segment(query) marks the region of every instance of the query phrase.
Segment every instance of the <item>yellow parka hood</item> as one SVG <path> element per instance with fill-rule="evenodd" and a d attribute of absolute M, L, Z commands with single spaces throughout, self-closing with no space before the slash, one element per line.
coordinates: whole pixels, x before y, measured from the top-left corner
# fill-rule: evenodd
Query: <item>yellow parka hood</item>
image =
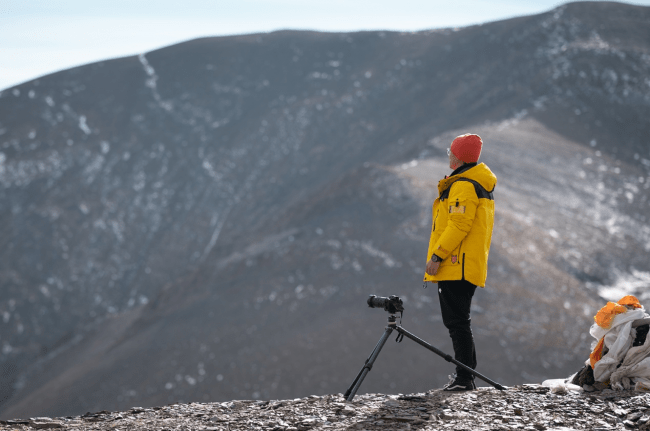
<path fill-rule="evenodd" d="M 490 170 L 488 166 L 483 163 L 480 163 L 473 167 L 456 175 L 451 176 L 439 181 L 438 185 L 439 197 L 443 191 L 449 188 L 451 184 L 460 178 L 467 178 L 477 182 L 489 192 L 493 191 L 497 183 L 497 176 Z"/>

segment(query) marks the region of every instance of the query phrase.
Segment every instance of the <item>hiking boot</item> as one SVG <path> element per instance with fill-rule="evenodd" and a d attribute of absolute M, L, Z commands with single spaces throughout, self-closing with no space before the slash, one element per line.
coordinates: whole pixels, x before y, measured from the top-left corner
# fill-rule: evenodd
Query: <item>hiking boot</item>
<path fill-rule="evenodd" d="M 456 376 L 456 374 L 452 374 L 454 375 L 449 376 L 450 380 L 447 384 L 443 386 L 443 391 L 464 391 L 477 390 L 473 379 L 463 379 Z"/>

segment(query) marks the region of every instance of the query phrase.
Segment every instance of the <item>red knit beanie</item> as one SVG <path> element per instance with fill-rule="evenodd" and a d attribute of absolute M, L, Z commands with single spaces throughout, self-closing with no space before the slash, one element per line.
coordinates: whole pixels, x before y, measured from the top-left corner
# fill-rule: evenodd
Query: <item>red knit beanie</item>
<path fill-rule="evenodd" d="M 460 160 L 466 163 L 476 163 L 479 159 L 482 147 L 482 141 L 479 135 L 473 134 L 464 134 L 455 138 L 452 143 L 450 149 L 453 154 Z"/>

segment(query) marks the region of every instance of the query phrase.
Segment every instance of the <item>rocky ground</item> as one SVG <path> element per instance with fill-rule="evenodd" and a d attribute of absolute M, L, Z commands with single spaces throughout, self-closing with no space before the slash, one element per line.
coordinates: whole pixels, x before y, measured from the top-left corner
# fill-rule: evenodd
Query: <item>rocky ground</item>
<path fill-rule="evenodd" d="M 447 393 L 437 390 L 407 395 L 366 394 L 357 396 L 352 402 L 346 402 L 341 394 L 300 398 L 289 400 L 255 401 L 243 400 L 219 403 L 206 403 L 172 404 L 166 407 L 144 408 L 135 407 L 125 412 L 112 412 L 104 411 L 73 417 L 50 418 L 40 417 L 21 420 L 0 421 L 0 430 L 22 430 L 54 428 L 76 430 L 209 430 L 217 431 L 252 430 L 294 431 L 315 430 L 435 430 L 442 429 L 465 430 L 616 430 L 629 429 L 650 430 L 650 394 L 632 391 L 617 392 L 606 390 L 597 393 L 561 392 L 537 385 L 520 385 L 501 391 L 491 388 L 480 388 L 473 392 Z"/>

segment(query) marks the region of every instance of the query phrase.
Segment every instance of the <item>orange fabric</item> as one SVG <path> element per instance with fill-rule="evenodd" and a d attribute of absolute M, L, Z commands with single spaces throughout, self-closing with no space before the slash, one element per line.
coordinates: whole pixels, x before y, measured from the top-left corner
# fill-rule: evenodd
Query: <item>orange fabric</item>
<path fill-rule="evenodd" d="M 639 301 L 636 297 L 632 295 L 629 295 L 622 298 L 622 299 L 618 301 L 618 304 L 628 306 L 630 306 L 634 308 L 640 308 L 642 307 Z"/>
<path fill-rule="evenodd" d="M 599 326 L 605 329 L 609 329 L 615 316 L 619 314 L 624 313 L 628 310 L 624 305 L 616 304 L 618 303 L 608 302 L 605 306 L 600 309 L 594 317 L 595 323 Z"/>
<path fill-rule="evenodd" d="M 596 363 L 601 359 L 602 359 L 603 354 L 604 342 L 604 337 L 602 337 L 590 355 L 590 364 L 592 369 L 594 368 Z"/>
<path fill-rule="evenodd" d="M 624 313 L 628 311 L 628 307 L 636 308 L 640 308 L 642 307 L 638 299 L 632 295 L 627 295 L 619 300 L 617 303 L 609 302 L 597 312 L 594 318 L 596 324 L 605 329 L 609 329 L 616 315 Z M 590 355 L 590 362 L 592 369 L 599 360 L 602 359 L 604 346 L 604 335 L 599 341 Z"/>

